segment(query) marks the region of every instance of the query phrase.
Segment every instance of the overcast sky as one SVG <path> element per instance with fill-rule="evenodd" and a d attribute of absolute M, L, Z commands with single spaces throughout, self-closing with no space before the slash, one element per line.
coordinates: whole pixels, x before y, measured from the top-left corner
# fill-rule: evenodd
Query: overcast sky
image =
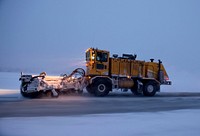
<path fill-rule="evenodd" d="M 150 58 L 161 59 L 172 79 L 180 75 L 185 79 L 189 77 L 198 79 L 200 75 L 200 65 L 199 61 L 200 55 L 200 4 L 200 0 L 0 0 L 0 70 L 12 70 L 32 72 L 36 72 L 45 71 L 53 73 L 57 73 L 70 72 L 73 68 L 80 67 L 84 67 L 85 50 L 90 47 L 97 47 L 100 49 L 110 50 L 111 54 L 136 53 L 141 60 L 149 60 Z"/>

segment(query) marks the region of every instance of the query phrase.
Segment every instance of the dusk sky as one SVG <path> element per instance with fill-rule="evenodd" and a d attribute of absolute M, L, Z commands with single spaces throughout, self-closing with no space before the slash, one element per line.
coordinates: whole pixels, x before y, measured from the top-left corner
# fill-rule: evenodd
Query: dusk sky
<path fill-rule="evenodd" d="M 156 60 L 161 59 L 166 68 L 171 79 L 175 81 L 175 84 L 181 84 L 190 85 L 192 78 L 194 84 L 199 84 L 200 69 L 200 65 L 199 61 L 200 57 L 200 0 L 0 0 L 0 71 L 7 71 L 13 70 L 17 72 L 22 71 L 39 73 L 42 71 L 46 71 L 50 73 L 58 73 L 69 72 L 78 67 L 84 67 L 85 54 L 85 50 L 90 47 L 108 50 L 113 54 L 119 54 L 128 53 L 137 54 L 139 59 L 148 61 L 151 57 Z"/>

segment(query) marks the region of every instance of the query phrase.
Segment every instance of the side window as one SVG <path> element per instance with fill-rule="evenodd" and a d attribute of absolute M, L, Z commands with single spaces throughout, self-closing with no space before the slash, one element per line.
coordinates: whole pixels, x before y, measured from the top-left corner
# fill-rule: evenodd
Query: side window
<path fill-rule="evenodd" d="M 103 53 L 102 57 L 102 61 L 105 62 L 107 62 L 108 58 L 108 54 L 107 53 Z"/>
<path fill-rule="evenodd" d="M 97 55 L 96 60 L 102 62 L 107 62 L 108 58 L 108 54 L 107 53 L 97 52 Z"/>
<path fill-rule="evenodd" d="M 99 61 L 101 61 L 101 56 L 103 55 L 99 52 L 97 52 L 96 60 Z"/>

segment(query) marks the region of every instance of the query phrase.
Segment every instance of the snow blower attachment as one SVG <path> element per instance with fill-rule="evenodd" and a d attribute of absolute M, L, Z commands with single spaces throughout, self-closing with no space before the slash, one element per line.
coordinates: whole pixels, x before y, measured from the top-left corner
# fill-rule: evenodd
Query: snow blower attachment
<path fill-rule="evenodd" d="M 21 85 L 20 89 L 22 96 L 27 97 L 34 98 L 39 96 L 39 94 L 46 94 L 47 96 L 58 97 L 60 93 L 76 92 L 81 93 L 83 92 L 83 88 L 87 85 L 85 81 L 85 71 L 81 68 L 77 68 L 68 76 L 65 74 L 61 76 L 46 76 L 48 75 L 44 72 L 40 73 L 40 75 L 23 75 L 21 72 L 21 76 L 19 80 L 21 80 Z"/>

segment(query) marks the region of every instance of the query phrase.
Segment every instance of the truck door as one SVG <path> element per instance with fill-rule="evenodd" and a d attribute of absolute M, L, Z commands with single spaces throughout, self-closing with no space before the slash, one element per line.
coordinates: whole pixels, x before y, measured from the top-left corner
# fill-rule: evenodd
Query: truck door
<path fill-rule="evenodd" d="M 95 63 L 96 65 L 96 69 L 97 75 L 108 75 L 109 65 L 109 52 L 97 51 L 96 54 L 96 63 Z"/>

